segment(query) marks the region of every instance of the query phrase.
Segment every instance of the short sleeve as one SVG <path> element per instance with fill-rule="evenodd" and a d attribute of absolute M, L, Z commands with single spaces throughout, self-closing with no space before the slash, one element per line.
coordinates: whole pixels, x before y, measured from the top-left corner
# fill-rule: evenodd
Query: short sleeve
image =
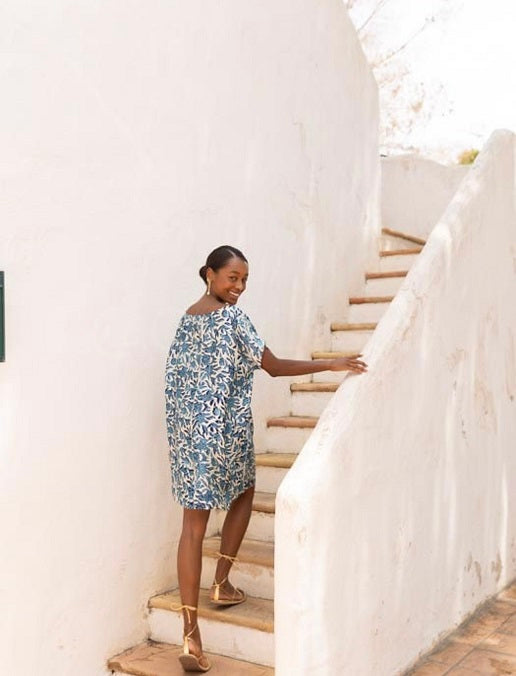
<path fill-rule="evenodd" d="M 261 364 L 263 353 L 265 346 L 265 342 L 257 333 L 251 321 L 247 315 L 240 311 L 236 317 L 236 336 L 238 349 L 243 359 L 253 369 L 261 368 Z"/>

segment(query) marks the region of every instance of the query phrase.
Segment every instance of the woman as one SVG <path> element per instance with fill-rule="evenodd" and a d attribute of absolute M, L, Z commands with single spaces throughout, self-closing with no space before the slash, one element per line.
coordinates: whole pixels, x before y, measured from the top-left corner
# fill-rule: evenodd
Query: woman
<path fill-rule="evenodd" d="M 221 535 L 221 549 L 210 597 L 211 602 L 218 605 L 234 605 L 246 600 L 245 592 L 230 585 L 228 575 L 250 520 L 255 480 L 252 415 L 250 409 L 253 371 L 261 367 L 272 376 L 289 376 L 309 374 L 326 370 L 364 373 L 366 364 L 357 358 L 311 361 L 289 360 L 276 358 L 258 335 L 248 317 L 237 306 L 238 299 L 245 290 L 248 277 L 248 262 L 242 252 L 227 244 L 211 252 L 199 273 L 207 287 L 205 294 L 187 310 L 181 319 L 168 356 L 166 371 L 166 409 L 173 495 L 183 508 L 183 526 L 178 548 L 178 577 L 184 621 L 184 652 L 179 658 L 185 671 L 207 672 L 211 666 L 203 653 L 197 618 L 203 541 L 210 510 L 216 507 L 227 511 Z"/>

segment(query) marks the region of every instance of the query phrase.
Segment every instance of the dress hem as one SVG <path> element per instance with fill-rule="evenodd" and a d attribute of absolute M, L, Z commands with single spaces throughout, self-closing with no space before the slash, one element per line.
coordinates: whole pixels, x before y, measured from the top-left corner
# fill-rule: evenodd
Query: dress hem
<path fill-rule="evenodd" d="M 191 506 L 191 504 L 183 504 L 183 502 L 178 499 L 176 495 L 173 495 L 175 501 L 184 509 L 196 510 L 203 511 L 208 511 L 214 509 L 219 509 L 224 511 L 228 511 L 230 509 L 232 502 L 242 495 L 246 491 L 250 488 L 255 486 L 255 481 L 254 479 L 246 484 L 245 484 L 243 488 L 238 490 L 238 492 L 227 501 L 222 504 L 218 503 L 210 506 Z"/>

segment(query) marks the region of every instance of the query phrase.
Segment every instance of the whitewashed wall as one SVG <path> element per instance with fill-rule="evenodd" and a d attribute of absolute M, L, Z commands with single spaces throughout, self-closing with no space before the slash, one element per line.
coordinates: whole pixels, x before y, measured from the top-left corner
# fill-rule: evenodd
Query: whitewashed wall
<path fill-rule="evenodd" d="M 414 154 L 385 157 L 381 159 L 381 208 L 382 226 L 425 239 L 429 234 L 447 207 L 462 180 L 469 170 L 469 166 L 457 165 L 448 166 Z"/>
<path fill-rule="evenodd" d="M 2 199 L 0 203 L 0 267 L 6 274 L 7 362 L 0 365 L 0 423 L 2 563 L 0 567 L 2 671 L 11 675 L 93 676 L 104 673 L 106 658 L 145 637 L 147 596 L 174 584 L 179 511 L 170 498 L 162 389 L 165 358 L 179 315 L 204 289 L 196 273 L 210 249 L 225 242 L 241 247 L 252 262 L 248 295 L 242 303 L 275 352 L 296 356 L 308 354 L 329 316 L 333 319 L 356 287 L 379 226 L 376 87 L 340 0 L 279 0 L 273 3 L 199 0 L 139 2 L 4 1 L 0 25 L 2 48 L 0 127 Z M 257 389 L 257 428 L 262 437 L 265 417 L 287 405 L 287 386 L 261 377 Z"/>
<path fill-rule="evenodd" d="M 441 161 L 454 162 L 461 151 L 472 148 L 481 149 L 493 129 L 502 128 L 516 129 L 516 45 L 513 36 L 516 19 L 516 4 L 510 0 L 425 0 L 419 3 L 411 0 L 343 0 L 351 9 L 351 16 L 360 33 L 362 43 L 375 72 L 379 85 L 381 106 L 381 145 L 386 153 L 417 152 Z"/>
<path fill-rule="evenodd" d="M 316 430 L 279 489 L 276 504 L 275 572 L 277 676 L 343 674 L 370 676 L 397 674 L 516 574 L 516 304 L 516 263 L 515 140 L 510 132 L 496 132 L 471 169 L 363 354 L 370 367 L 368 375 L 345 380 L 325 411 Z"/>

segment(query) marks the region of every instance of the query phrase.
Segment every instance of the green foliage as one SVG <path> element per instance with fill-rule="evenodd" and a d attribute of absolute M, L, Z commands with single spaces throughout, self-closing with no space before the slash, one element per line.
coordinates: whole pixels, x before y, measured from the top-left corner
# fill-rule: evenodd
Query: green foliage
<path fill-rule="evenodd" d="M 469 149 L 462 152 L 458 157 L 458 163 L 462 165 L 467 165 L 472 164 L 475 160 L 479 153 L 479 149 Z"/>

